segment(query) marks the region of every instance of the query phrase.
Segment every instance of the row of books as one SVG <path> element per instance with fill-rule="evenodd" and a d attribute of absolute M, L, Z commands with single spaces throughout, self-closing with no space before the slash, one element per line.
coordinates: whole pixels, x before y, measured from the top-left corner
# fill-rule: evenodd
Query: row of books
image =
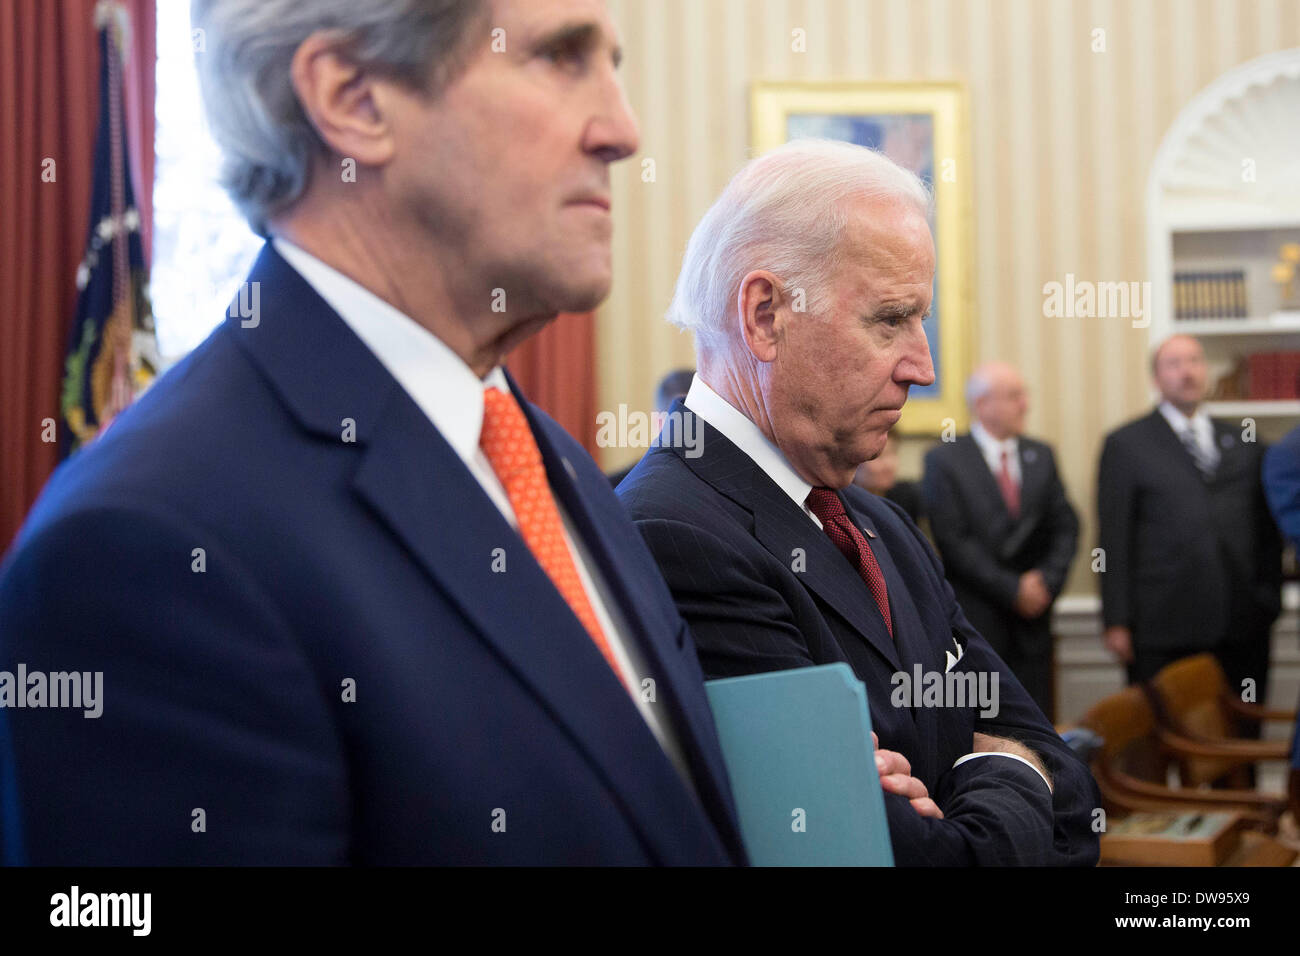
<path fill-rule="evenodd" d="M 1244 270 L 1214 272 L 1177 272 L 1174 277 L 1174 319 L 1244 318 L 1248 315 L 1245 275 Z"/>
<path fill-rule="evenodd" d="M 1300 398 L 1300 351 L 1288 351 L 1253 354 L 1248 359 L 1248 378 L 1245 398 L 1253 400 L 1280 400 Z"/>

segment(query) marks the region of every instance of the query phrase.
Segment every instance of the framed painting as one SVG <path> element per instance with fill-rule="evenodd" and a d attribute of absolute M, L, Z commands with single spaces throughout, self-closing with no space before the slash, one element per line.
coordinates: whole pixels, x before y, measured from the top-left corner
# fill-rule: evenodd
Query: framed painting
<path fill-rule="evenodd" d="M 935 199 L 930 222 L 937 254 L 933 307 L 924 324 L 935 369 L 935 383 L 926 387 L 913 387 L 896 430 L 904 434 L 937 435 L 948 425 L 960 430 L 967 425 L 963 386 L 970 369 L 974 314 L 972 249 L 971 174 L 968 149 L 967 102 L 964 86 L 956 83 L 755 83 L 751 100 L 752 144 L 756 155 L 792 139 L 810 137 L 844 140 L 878 150 L 918 175 L 933 191 Z"/>

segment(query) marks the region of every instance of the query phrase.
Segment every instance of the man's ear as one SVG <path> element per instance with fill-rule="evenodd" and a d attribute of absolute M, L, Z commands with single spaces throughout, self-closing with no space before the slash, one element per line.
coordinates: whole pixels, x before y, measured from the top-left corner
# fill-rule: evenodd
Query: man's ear
<path fill-rule="evenodd" d="M 778 342 L 783 333 L 784 307 L 786 300 L 777 277 L 766 270 L 757 270 L 747 274 L 741 281 L 737 298 L 737 315 L 743 340 L 756 361 L 767 363 L 775 360 Z"/>
<path fill-rule="evenodd" d="M 353 159 L 361 166 L 382 166 L 390 160 L 396 149 L 390 119 L 380 107 L 381 97 L 376 95 L 375 83 L 377 78 L 363 70 L 342 52 L 338 45 L 338 34 L 330 31 L 317 31 L 309 36 L 296 50 L 291 62 L 291 80 L 304 112 L 328 148 L 336 154 Z"/>

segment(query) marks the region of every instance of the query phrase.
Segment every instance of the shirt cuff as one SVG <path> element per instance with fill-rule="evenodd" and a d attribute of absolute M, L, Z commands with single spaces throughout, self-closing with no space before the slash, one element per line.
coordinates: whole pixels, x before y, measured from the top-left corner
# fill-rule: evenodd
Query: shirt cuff
<path fill-rule="evenodd" d="M 1016 760 L 1031 768 L 1043 781 L 1051 794 L 1052 788 L 1047 779 L 1039 769 L 1030 761 L 1018 755 L 999 751 L 982 752 L 970 753 L 961 757 L 952 765 L 954 769 L 964 763 L 976 758 L 994 756 L 1004 757 Z"/>

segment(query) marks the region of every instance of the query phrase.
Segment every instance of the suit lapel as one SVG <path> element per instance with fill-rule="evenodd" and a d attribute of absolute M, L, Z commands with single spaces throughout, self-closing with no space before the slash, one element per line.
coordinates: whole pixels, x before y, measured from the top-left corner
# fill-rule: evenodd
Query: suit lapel
<path fill-rule="evenodd" d="M 1214 476 L 1207 481 L 1200 471 L 1181 438 L 1157 407 L 1148 417 L 1149 427 L 1154 441 L 1162 456 L 1167 456 L 1178 463 L 1178 467 L 1194 478 L 1198 486 L 1206 488 L 1216 480 L 1226 458 L 1222 444 L 1218 449 L 1221 460 Z M 1217 423 L 1212 422 L 1212 429 L 1217 443 L 1219 436 L 1219 429 Z"/>
<path fill-rule="evenodd" d="M 1239 432 L 1235 427 L 1224 422 L 1212 419 L 1213 435 L 1219 458 L 1219 463 L 1210 482 L 1212 486 L 1233 477 L 1241 462 L 1242 440 Z"/>
<path fill-rule="evenodd" d="M 692 435 L 694 414 L 679 401 L 672 410 L 682 416 L 670 415 L 658 443 L 670 446 L 696 474 L 753 515 L 755 538 L 778 560 L 788 567 L 803 568 L 798 574 L 803 584 L 829 605 L 897 670 L 900 664 L 897 648 L 857 569 L 847 561 L 827 535 L 808 516 L 748 455 L 706 422 L 702 422 L 704 454 L 692 459 L 684 454 L 685 442 L 678 440 L 678 428 Z"/>
<path fill-rule="evenodd" d="M 1010 515 L 996 478 L 990 469 L 978 443 L 972 435 L 966 434 L 958 437 L 957 446 L 963 460 L 963 468 L 974 476 L 974 480 L 981 492 L 994 508 L 1010 522 Z"/>
<path fill-rule="evenodd" d="M 947 668 L 943 650 L 927 638 L 922 618 L 912 598 L 910 590 L 889 548 L 885 547 L 877 525 L 863 508 L 855 508 L 849 501 L 849 512 L 862 527 L 877 536 L 870 541 L 885 578 L 890 601 L 895 641 L 902 664 L 896 668 L 916 680 L 915 668 L 918 664 L 923 671 L 943 674 Z M 916 707 L 910 697 L 904 704 L 914 723 L 916 741 L 937 739 L 938 709 L 933 707 Z M 915 775 L 928 779 L 937 779 L 932 748 L 918 747 L 911 756 Z"/>
<path fill-rule="evenodd" d="M 1040 449 L 1030 444 L 1021 438 L 1018 443 L 1018 456 L 1021 474 L 1020 505 L 1020 522 L 1024 522 L 1037 513 L 1043 497 L 1047 472 L 1047 461 Z"/>
<path fill-rule="evenodd" d="M 650 822 L 662 808 L 654 804 L 665 797 L 662 788 L 647 787 L 643 769 L 656 766 L 661 780 L 677 773 L 596 646 L 525 545 L 462 462 L 414 403 L 406 400 L 390 406 L 355 478 L 355 489 L 514 673 L 552 712 L 626 806 L 648 844 L 656 846 L 662 834 Z M 505 560 L 505 574 L 492 571 L 493 551 L 499 548 Z M 678 787 L 684 813 L 689 796 L 684 788 Z M 466 541 L 482 553 L 465 553 Z M 619 720 L 601 720 L 601 715 L 617 715 Z"/>
<path fill-rule="evenodd" d="M 851 517 L 865 533 L 884 576 L 889 597 L 894 637 L 901 665 L 907 668 L 918 661 L 928 668 L 933 668 L 937 662 L 933 655 L 925 651 L 930 647 L 921 631 L 920 616 L 911 597 L 910 591 L 873 518 L 863 509 L 854 505 L 847 495 L 841 493 Z"/>
<path fill-rule="evenodd" d="M 540 449 L 552 489 L 592 557 L 613 600 L 618 604 L 629 638 L 635 640 L 656 683 L 657 698 L 668 704 L 677 736 L 706 807 L 727 808 L 725 813 L 710 814 L 715 824 L 735 853 L 742 847 L 729 790 L 720 777 L 725 766 L 700 679 L 683 667 L 680 647 L 662 640 L 676 621 L 665 620 L 658 629 L 650 625 L 665 618 L 661 610 L 643 592 L 629 588 L 620 550 L 610 538 L 610 528 L 626 515 L 597 513 L 598 505 L 577 486 L 575 468 L 552 444 L 535 410 L 522 395 L 512 377 L 507 373 L 510 386 L 523 409 Z M 616 507 L 622 508 L 612 495 L 608 500 Z"/>
<path fill-rule="evenodd" d="M 996 477 L 991 470 L 975 437 L 969 433 L 957 439 L 964 456 L 964 466 L 973 474 L 977 476 L 975 480 L 981 491 L 1008 523 L 1007 535 L 1012 536 L 1017 527 L 1022 526 L 1034 516 L 1044 491 L 1047 461 L 1040 450 L 1021 438 L 1018 442 L 1017 458 L 1020 469 L 1020 508 L 1018 517 L 1012 519 Z"/>
<path fill-rule="evenodd" d="M 673 835 L 650 823 L 664 813 L 664 801 L 679 802 L 681 814 L 692 813 L 688 791 L 677 782 L 676 772 L 604 658 L 522 541 L 441 434 L 347 325 L 267 243 L 249 278 L 260 283 L 261 307 L 257 326 L 230 330 L 306 430 L 337 443 L 341 452 L 360 456 L 352 487 L 371 515 L 384 525 L 523 685 L 539 699 L 587 757 L 659 860 L 674 860 Z M 340 440 L 342 419 L 355 422 L 355 442 Z M 505 560 L 505 574 L 493 570 L 495 548 Z M 625 719 L 601 720 L 599 716 L 616 714 Z"/>
<path fill-rule="evenodd" d="M 978 443 L 972 434 L 968 433 L 958 438 L 957 446 L 963 468 L 973 476 L 977 491 L 984 497 L 990 510 L 989 517 L 993 523 L 985 532 L 995 544 L 999 554 L 1008 561 L 1024 541 L 1025 536 L 1032 532 L 1032 502 L 1036 455 L 1027 453 L 1025 443 L 1020 441 L 1018 459 L 1021 469 L 1020 506 L 1019 516 L 1013 518 L 1009 511 L 996 477 L 991 470 Z"/>

